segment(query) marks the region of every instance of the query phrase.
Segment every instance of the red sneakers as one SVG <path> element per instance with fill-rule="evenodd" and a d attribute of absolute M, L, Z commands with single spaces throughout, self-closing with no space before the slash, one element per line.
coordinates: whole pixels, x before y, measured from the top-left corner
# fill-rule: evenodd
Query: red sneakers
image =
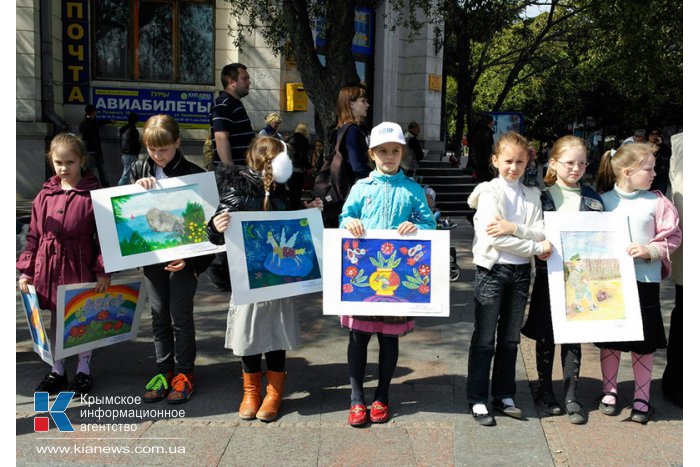
<path fill-rule="evenodd" d="M 389 409 L 388 406 L 379 401 L 375 401 L 371 406 L 370 419 L 372 423 L 384 423 L 388 421 L 390 417 Z"/>
<path fill-rule="evenodd" d="M 368 421 L 367 407 L 363 404 L 355 404 L 351 406 L 350 413 L 348 417 L 348 422 L 351 426 L 355 427 L 359 427 L 365 425 Z"/>

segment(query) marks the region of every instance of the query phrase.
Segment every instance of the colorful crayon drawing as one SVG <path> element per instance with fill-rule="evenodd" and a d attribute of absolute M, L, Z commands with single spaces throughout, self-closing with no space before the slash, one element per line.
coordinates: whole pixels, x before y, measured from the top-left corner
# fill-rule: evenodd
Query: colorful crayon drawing
<path fill-rule="evenodd" d="M 29 286 L 29 294 L 21 293 L 22 300 L 24 307 L 28 325 L 32 339 L 33 350 L 47 363 L 53 364 L 50 341 L 42 320 L 37 296 L 33 286 Z"/>
<path fill-rule="evenodd" d="M 111 197 L 111 203 L 121 254 L 125 256 L 171 248 L 184 245 L 208 242 L 206 234 L 206 221 L 202 198 L 197 184 L 182 186 Z"/>
<path fill-rule="evenodd" d="M 304 218 L 297 219 L 241 221 L 241 225 L 248 276 L 249 289 L 254 289 L 283 284 L 320 279 L 321 273 L 308 219 Z"/>
<path fill-rule="evenodd" d="M 56 349 L 56 357 L 61 358 L 84 351 L 113 344 L 135 337 L 138 327 L 138 322 L 143 304 L 142 282 L 131 282 L 121 281 L 122 283 L 111 285 L 104 293 L 94 293 L 94 284 L 81 284 L 77 286 L 60 286 L 58 291 L 59 295 L 58 310 L 63 310 L 63 319 L 58 321 L 58 326 Z"/>
<path fill-rule="evenodd" d="M 206 235 L 206 221 L 213 216 L 219 199 L 217 187 L 213 171 L 157 180 L 153 188 L 148 190 L 137 184 L 105 188 L 91 191 L 99 240 L 106 272 L 116 271 L 225 251 L 225 246 L 210 243 Z"/>
<path fill-rule="evenodd" d="M 430 240 L 416 240 L 412 239 L 402 240 L 394 239 L 342 238 L 341 301 L 350 302 L 388 302 L 431 303 L 431 264 L 432 244 Z"/>
<path fill-rule="evenodd" d="M 622 289 L 622 277 L 619 262 L 608 249 L 614 244 L 613 232 L 603 231 L 563 231 L 561 235 L 565 290 L 566 319 L 570 321 L 625 320 L 625 304 Z"/>

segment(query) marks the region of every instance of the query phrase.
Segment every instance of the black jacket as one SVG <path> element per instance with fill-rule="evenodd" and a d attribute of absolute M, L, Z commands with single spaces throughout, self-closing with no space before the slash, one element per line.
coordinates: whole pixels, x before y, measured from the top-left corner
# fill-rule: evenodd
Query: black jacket
<path fill-rule="evenodd" d="M 206 172 L 202 168 L 186 159 L 178 149 L 174 157 L 164 168 L 165 174 L 169 177 L 176 177 Z M 139 179 L 155 176 L 155 162 L 150 157 L 146 159 L 137 161 L 131 166 L 130 179 L 131 183 L 135 183 Z M 214 254 L 188 258 L 184 261 L 192 266 L 196 274 L 200 274 L 206 270 L 214 259 Z"/>
<path fill-rule="evenodd" d="M 309 150 L 310 146 L 309 141 L 302 133 L 295 133 L 289 138 L 288 142 L 292 149 L 292 153 L 291 156 L 294 168 L 305 169 L 310 169 L 311 165 L 309 159 Z"/>
<path fill-rule="evenodd" d="M 217 231 L 213 225 L 213 217 L 224 211 L 263 211 L 263 206 L 265 195 L 261 174 L 247 167 L 233 166 L 219 166 L 216 173 L 217 181 L 221 197 L 219 205 L 214 215 L 207 225 L 207 235 L 211 243 L 219 245 L 224 244 L 224 234 Z M 274 184 L 269 199 L 269 211 L 284 211 L 289 209 L 289 204 L 287 191 L 284 185 Z"/>
<path fill-rule="evenodd" d="M 186 159 L 178 149 L 172 160 L 163 168 L 164 172 L 167 177 L 176 177 L 205 172 L 202 168 Z M 130 173 L 130 179 L 131 183 L 135 183 L 139 179 L 155 176 L 155 161 L 149 157 L 149 158 L 135 162 L 132 166 Z"/>
<path fill-rule="evenodd" d="M 139 155 L 141 149 L 140 136 L 135 124 L 128 124 L 120 128 L 120 133 L 121 153 L 125 155 Z"/>

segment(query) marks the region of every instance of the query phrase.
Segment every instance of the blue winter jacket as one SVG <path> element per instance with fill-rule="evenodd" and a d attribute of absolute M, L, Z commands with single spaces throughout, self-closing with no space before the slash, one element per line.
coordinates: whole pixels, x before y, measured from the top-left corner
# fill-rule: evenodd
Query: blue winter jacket
<path fill-rule="evenodd" d="M 368 177 L 357 181 L 351 190 L 345 202 L 339 218 L 341 229 L 351 219 L 359 219 L 366 229 L 397 229 L 400 224 L 405 221 L 410 221 L 420 229 L 436 229 L 436 221 L 428 205 L 423 188 L 416 182 L 406 177 L 404 173 L 400 171 L 393 175 L 386 175 L 374 170 Z"/>

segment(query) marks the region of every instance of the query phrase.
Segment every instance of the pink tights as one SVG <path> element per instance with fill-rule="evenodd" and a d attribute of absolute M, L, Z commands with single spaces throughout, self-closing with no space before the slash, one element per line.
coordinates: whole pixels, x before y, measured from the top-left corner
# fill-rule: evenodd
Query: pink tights
<path fill-rule="evenodd" d="M 639 354 L 631 352 L 634 377 L 635 382 L 634 399 L 638 399 L 649 402 L 650 396 L 650 387 L 652 375 L 653 363 L 653 354 Z M 620 362 L 620 351 L 605 349 L 601 349 L 600 355 L 603 384 L 603 392 L 617 394 L 617 378 Z M 638 410 L 644 411 L 648 411 L 648 406 L 642 403 L 635 402 L 633 407 Z M 609 404 L 615 403 L 617 397 L 608 395 L 603 398 L 602 402 Z"/>

